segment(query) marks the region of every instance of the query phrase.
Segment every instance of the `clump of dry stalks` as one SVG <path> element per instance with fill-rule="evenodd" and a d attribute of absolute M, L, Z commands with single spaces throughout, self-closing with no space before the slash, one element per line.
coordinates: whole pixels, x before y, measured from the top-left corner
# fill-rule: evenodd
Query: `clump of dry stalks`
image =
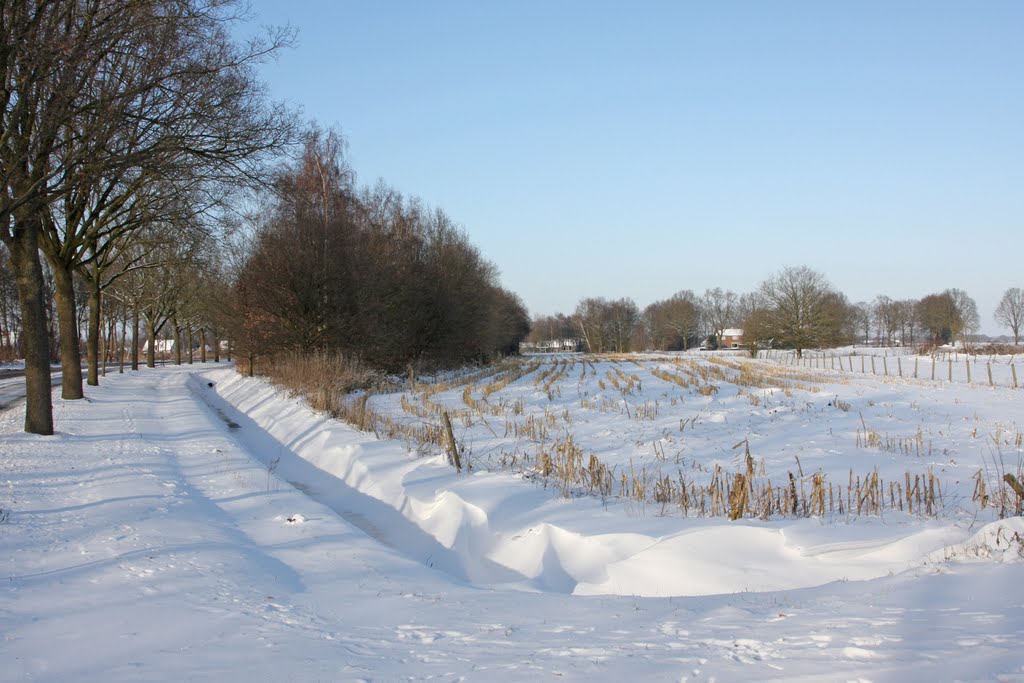
<path fill-rule="evenodd" d="M 739 471 L 730 473 L 716 463 L 706 484 L 690 478 L 680 469 L 672 476 L 653 466 L 634 467 L 633 461 L 617 475 L 592 453 L 587 458 L 570 435 L 558 438 L 552 444 L 540 446 L 529 474 L 557 487 L 565 493 L 616 495 L 620 498 L 643 503 L 657 503 L 666 509 L 673 505 L 683 516 L 743 518 L 761 518 L 842 515 L 880 515 L 889 510 L 924 516 L 937 516 L 944 507 L 942 487 L 932 468 L 916 473 L 906 471 L 901 481 L 885 481 L 876 468 L 861 475 L 850 469 L 846 483 L 831 482 L 821 468 L 806 475 L 796 459 L 796 472 L 788 471 L 782 483 L 774 483 L 766 474 L 764 461 L 756 462 L 746 439 L 735 446 L 744 448 Z"/>

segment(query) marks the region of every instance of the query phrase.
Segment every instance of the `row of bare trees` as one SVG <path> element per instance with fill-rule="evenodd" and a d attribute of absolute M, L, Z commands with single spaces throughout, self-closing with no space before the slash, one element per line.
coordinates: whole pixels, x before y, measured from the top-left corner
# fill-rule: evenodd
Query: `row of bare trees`
<path fill-rule="evenodd" d="M 743 328 L 745 342 L 752 351 L 768 345 L 795 349 L 799 355 L 806 348 L 832 346 L 857 342 L 887 345 L 925 343 L 935 345 L 957 342 L 968 344 L 980 325 L 976 302 L 962 290 L 950 289 L 915 300 L 896 301 L 881 295 L 872 303 L 852 303 L 819 272 L 805 266 L 786 267 L 764 280 L 754 292 L 740 295 L 720 288 L 708 289 L 701 296 L 688 289 L 641 309 L 630 299 L 584 298 L 571 315 L 540 316 L 533 320 L 530 341 L 539 343 L 549 339 L 580 338 L 588 350 L 595 352 L 623 351 L 633 349 L 684 350 L 698 344 L 720 346 L 725 329 Z M 1020 326 L 1024 319 L 1024 293 L 1014 287 L 1006 292 L 995 314 L 997 321 L 1013 330 L 1016 344 Z"/>
<path fill-rule="evenodd" d="M 873 302 L 856 304 L 854 312 L 859 341 L 866 344 L 873 343 L 880 346 L 911 345 L 922 343 L 934 345 L 968 340 L 979 329 L 980 319 L 974 300 L 962 290 L 953 288 L 918 299 L 894 300 L 884 295 L 878 296 Z"/>
<path fill-rule="evenodd" d="M 275 200 L 266 208 L 252 238 L 252 246 L 238 270 L 235 287 L 233 336 L 241 353 L 251 356 L 315 350 L 357 355 L 376 368 L 401 372 L 409 366 L 447 366 L 516 351 L 528 331 L 529 319 L 519 299 L 497 285 L 497 272 L 442 210 L 431 210 L 382 183 L 371 189 L 356 190 L 354 175 L 344 160 L 342 139 L 334 132 L 312 131 L 301 158 L 277 178 Z"/>
<path fill-rule="evenodd" d="M 254 66 L 290 41 L 288 31 L 269 31 L 244 44 L 230 37 L 242 6 L 234 0 L 0 0 L 0 64 L 2 112 L 0 116 L 0 238 L 5 246 L 18 297 L 18 324 L 26 365 L 26 431 L 52 434 L 47 297 L 41 252 L 52 275 L 62 369 L 62 396 L 70 400 L 83 397 L 76 278 L 88 293 L 88 383 L 96 384 L 104 294 L 119 289 L 123 302 L 143 317 L 152 337 L 173 313 L 160 303 L 174 287 L 168 275 L 191 260 L 234 189 L 263 176 L 265 163 L 293 136 L 292 115 L 268 102 Z"/>

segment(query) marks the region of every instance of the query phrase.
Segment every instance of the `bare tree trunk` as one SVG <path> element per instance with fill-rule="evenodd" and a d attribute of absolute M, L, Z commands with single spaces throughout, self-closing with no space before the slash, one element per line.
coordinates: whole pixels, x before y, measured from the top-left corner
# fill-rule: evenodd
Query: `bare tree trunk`
<path fill-rule="evenodd" d="M 116 329 L 114 319 L 109 319 L 103 339 L 103 345 L 101 353 L 102 361 L 100 367 L 102 377 L 106 377 L 107 371 L 107 367 L 112 347 L 116 349 Z"/>
<path fill-rule="evenodd" d="M 99 345 L 102 332 L 101 328 L 102 314 L 101 306 L 102 298 L 98 278 L 94 281 L 90 281 L 89 304 L 89 316 L 87 338 L 87 361 L 88 365 L 87 382 L 88 386 L 98 386 Z"/>
<path fill-rule="evenodd" d="M 122 325 L 120 342 L 119 365 L 119 374 L 123 374 L 124 370 L 126 350 L 127 332 L 128 317 L 125 315 L 121 321 Z"/>
<path fill-rule="evenodd" d="M 54 297 L 51 296 L 46 298 L 47 323 L 48 337 L 48 345 L 50 353 L 50 364 L 61 362 L 60 353 L 60 348 L 58 332 L 57 314 Z M 48 287 L 46 291 L 50 291 Z M 52 283 L 47 282 L 48 285 Z"/>
<path fill-rule="evenodd" d="M 212 346 L 215 364 L 220 362 L 220 342 L 219 335 L 216 330 L 212 330 Z"/>
<path fill-rule="evenodd" d="M 200 352 L 200 358 L 202 363 L 207 363 L 206 336 L 206 332 L 205 327 L 200 329 L 200 339 L 201 343 Z"/>
<path fill-rule="evenodd" d="M 155 323 L 151 317 L 147 315 L 146 318 L 146 330 L 148 338 L 146 356 L 146 366 L 149 368 L 155 368 L 156 334 Z"/>
<path fill-rule="evenodd" d="M 26 379 L 26 405 L 25 432 L 47 435 L 53 434 L 53 419 L 49 357 L 49 346 L 43 273 L 38 254 L 38 223 L 34 225 L 23 225 L 15 238 L 7 243 L 10 253 L 10 263 L 15 276 L 21 312 L 21 339 L 25 357 Z"/>
<path fill-rule="evenodd" d="M 51 262 L 55 288 L 54 293 L 60 332 L 59 340 L 62 369 L 62 398 L 66 400 L 75 400 L 83 398 L 80 342 L 76 309 L 75 295 L 71 270 L 65 265 Z"/>
<path fill-rule="evenodd" d="M 133 330 L 133 338 L 131 354 L 131 369 L 136 372 L 139 368 L 139 328 L 140 318 L 138 306 L 133 306 L 132 318 Z"/>
<path fill-rule="evenodd" d="M 193 334 L 193 327 L 191 323 L 187 327 L 188 355 L 188 362 L 190 365 L 194 363 Z"/>
<path fill-rule="evenodd" d="M 176 316 L 172 317 L 172 325 L 174 338 L 173 341 L 175 352 L 175 365 L 182 365 L 181 342 L 181 328 L 178 324 Z"/>

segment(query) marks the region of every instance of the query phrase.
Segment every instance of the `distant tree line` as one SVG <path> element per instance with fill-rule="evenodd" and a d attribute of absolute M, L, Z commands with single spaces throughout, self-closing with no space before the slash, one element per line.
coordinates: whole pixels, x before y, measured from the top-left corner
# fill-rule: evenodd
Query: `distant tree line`
<path fill-rule="evenodd" d="M 371 189 L 357 190 L 343 154 L 343 141 L 336 133 L 311 131 L 300 159 L 277 178 L 275 196 L 252 235 L 252 246 L 240 265 L 234 287 L 232 335 L 240 352 L 250 357 L 317 350 L 355 355 L 386 371 L 403 371 L 409 366 L 449 366 L 515 352 L 529 330 L 529 318 L 519 298 L 498 286 L 496 268 L 482 257 L 463 232 L 442 209 L 430 209 L 381 183 Z"/>
<path fill-rule="evenodd" d="M 981 325 L 975 301 L 961 289 L 949 289 L 914 300 L 894 300 L 881 295 L 872 302 L 851 303 L 820 272 L 805 266 L 786 267 L 765 279 L 755 291 L 740 295 L 720 288 L 708 289 L 701 296 L 684 289 L 667 299 L 657 301 L 640 310 L 632 299 L 583 298 L 572 313 L 534 317 L 528 341 L 539 343 L 549 339 L 580 338 L 591 352 L 613 352 L 633 350 L 684 350 L 700 345 L 716 349 L 721 344 L 724 331 L 731 328 L 743 329 L 745 346 L 753 352 L 768 346 L 795 349 L 799 355 L 805 349 L 857 343 L 880 345 L 937 345 L 959 343 L 968 346 Z M 1024 318 L 1024 292 L 1018 288 L 1007 289 L 993 316 L 999 324 L 1012 330 L 1016 345 Z"/>

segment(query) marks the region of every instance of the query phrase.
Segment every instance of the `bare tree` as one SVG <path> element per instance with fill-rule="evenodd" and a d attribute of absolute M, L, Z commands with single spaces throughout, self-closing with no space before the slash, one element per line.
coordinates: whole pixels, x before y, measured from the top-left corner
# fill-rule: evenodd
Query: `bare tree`
<path fill-rule="evenodd" d="M 680 339 L 683 351 L 688 349 L 691 342 L 699 335 L 700 311 L 700 302 L 696 295 L 690 290 L 681 290 L 667 300 L 664 312 L 664 325 L 673 331 Z"/>
<path fill-rule="evenodd" d="M 793 346 L 799 358 L 804 349 L 830 340 L 835 324 L 835 292 L 822 273 L 805 266 L 784 268 L 761 284 L 760 292 L 770 313 L 770 325 L 775 337 L 783 343 Z"/>
<path fill-rule="evenodd" d="M 583 298 L 578 304 L 573 315 L 573 319 L 589 352 L 594 353 L 604 352 L 606 348 L 607 327 L 606 314 L 608 301 L 599 297 Z"/>
<path fill-rule="evenodd" d="M 1020 331 L 1024 318 L 1024 290 L 1017 288 L 1008 288 L 996 308 L 994 316 L 996 321 L 1001 325 L 1008 328 L 1012 331 L 1015 345 L 1019 344 Z"/>
<path fill-rule="evenodd" d="M 901 337 L 904 344 L 913 345 L 916 340 L 914 335 L 919 323 L 918 316 L 917 301 L 912 299 L 905 299 L 897 302 L 899 309 L 899 319 L 901 323 Z"/>
<path fill-rule="evenodd" d="M 674 350 L 677 346 L 677 342 L 681 348 L 681 343 L 676 332 L 666 324 L 666 301 L 657 301 L 648 305 L 643 311 L 641 316 L 642 324 L 642 337 L 640 341 L 642 348 L 653 348 L 659 350 Z"/>
<path fill-rule="evenodd" d="M 935 293 L 921 298 L 917 303 L 917 316 L 928 335 L 928 342 L 933 346 L 950 343 L 953 337 L 952 333 L 953 323 L 952 319 L 957 315 L 952 299 L 946 293 Z"/>
<path fill-rule="evenodd" d="M 873 309 L 871 304 L 866 302 L 859 302 L 854 304 L 851 312 L 854 326 L 857 332 L 857 338 L 863 341 L 864 345 L 869 343 L 872 326 L 873 316 Z"/>
<path fill-rule="evenodd" d="M 764 297 L 758 292 L 741 295 L 739 308 L 740 316 L 739 320 L 744 332 L 744 340 L 751 357 L 757 357 L 759 351 L 764 348 L 770 348 L 774 341 L 771 311 Z"/>
<path fill-rule="evenodd" d="M 948 289 L 941 293 L 928 295 L 920 300 L 916 306 L 920 323 L 929 333 L 930 341 L 933 345 L 953 343 L 959 339 L 967 349 L 970 342 L 969 336 L 978 329 L 980 322 L 975 301 L 962 290 L 956 289 Z"/>
<path fill-rule="evenodd" d="M 895 342 L 896 334 L 900 327 L 900 309 L 896 302 L 886 295 L 878 295 L 872 307 L 877 333 L 877 342 L 879 346 L 892 346 Z"/>
<path fill-rule="evenodd" d="M 715 335 L 717 347 L 721 345 L 723 331 L 736 323 L 736 307 L 738 303 L 738 297 L 734 292 L 717 288 L 706 290 L 701 300 L 701 308 L 708 331 Z"/>
<path fill-rule="evenodd" d="M 954 288 L 947 290 L 952 298 L 957 309 L 962 326 L 959 330 L 954 330 L 954 338 L 959 336 L 965 351 L 971 347 L 973 337 L 980 329 L 980 318 L 976 303 L 965 291 Z"/>
<path fill-rule="evenodd" d="M 700 319 L 700 302 L 691 290 L 682 290 L 668 299 L 655 302 L 646 307 L 642 316 L 649 340 L 658 350 L 686 350 L 698 335 Z"/>
<path fill-rule="evenodd" d="M 640 320 L 640 312 L 635 302 L 630 298 L 623 298 L 610 302 L 608 314 L 612 341 L 614 345 L 614 350 L 621 353 L 631 350 L 631 341 L 634 331 Z"/>

